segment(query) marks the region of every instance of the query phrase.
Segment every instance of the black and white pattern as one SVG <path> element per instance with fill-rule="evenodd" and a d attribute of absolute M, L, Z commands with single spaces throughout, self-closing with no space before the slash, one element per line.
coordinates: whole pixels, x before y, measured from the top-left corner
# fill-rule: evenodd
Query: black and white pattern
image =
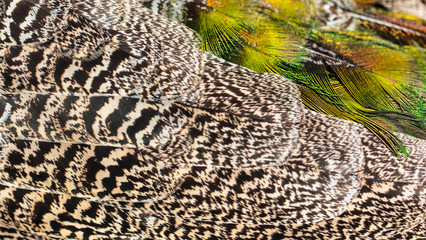
<path fill-rule="evenodd" d="M 412 154 L 410 158 L 399 160 L 375 136 L 359 125 L 316 113 L 303 108 L 296 85 L 275 74 L 256 73 L 200 51 L 196 34 L 177 23 L 169 21 L 145 8 L 140 1 L 72 0 L 2 0 L 0 12 L 0 238 L 40 240 L 63 239 L 322 239 L 421 239 L 426 237 L 426 158 L 426 140 L 399 135 Z"/>

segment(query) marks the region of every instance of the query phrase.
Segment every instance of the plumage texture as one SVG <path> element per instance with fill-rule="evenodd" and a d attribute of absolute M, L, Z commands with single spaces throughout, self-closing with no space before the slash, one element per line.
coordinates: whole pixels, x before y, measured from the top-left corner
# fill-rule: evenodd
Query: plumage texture
<path fill-rule="evenodd" d="M 426 36 L 423 19 L 410 15 L 394 12 L 404 5 L 413 7 L 412 12 L 421 11 L 426 5 L 419 0 L 377 1 L 329 1 L 307 0 L 298 1 L 282 0 L 278 1 L 270 0 L 255 1 L 251 0 L 225 0 L 211 1 L 183 0 L 179 1 L 157 0 L 146 0 L 145 5 L 167 17 L 182 16 L 178 19 L 199 33 L 204 49 L 228 60 L 258 72 L 270 72 L 279 74 L 294 81 L 300 89 L 303 103 L 306 107 L 319 112 L 360 123 L 376 134 L 394 153 L 408 155 L 406 149 L 400 140 L 392 131 L 398 131 L 425 139 L 425 99 L 424 84 L 425 54 L 424 43 Z"/>
<path fill-rule="evenodd" d="M 395 238 L 425 238 L 425 211 L 426 141 L 402 134 L 400 138 L 412 153 L 412 157 L 399 160 L 383 143 L 361 125 L 314 112 L 303 107 L 298 87 L 290 81 L 275 74 L 254 72 L 201 51 L 195 34 L 180 24 L 169 21 L 148 10 L 138 1 L 90 1 L 80 0 L 73 2 L 50 0 L 43 4 L 32 0 L 2 1 L 5 10 L 0 21 L 1 57 L 0 110 L 0 239 L 239 239 L 307 239 L 318 238 L 337 239 L 363 237 L 368 239 Z M 57 27 L 49 28 L 45 23 L 57 23 Z"/>

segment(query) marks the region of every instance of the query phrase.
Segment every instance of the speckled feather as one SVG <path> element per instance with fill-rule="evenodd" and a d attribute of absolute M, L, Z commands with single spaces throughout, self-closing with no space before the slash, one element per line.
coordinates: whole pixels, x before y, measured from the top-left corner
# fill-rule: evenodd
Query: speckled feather
<path fill-rule="evenodd" d="M 0 69 L 0 238 L 40 240 L 61 239 L 346 239 L 358 238 L 373 239 L 389 238 L 418 239 L 425 237 L 426 198 L 425 181 L 426 141 L 407 136 L 400 136 L 412 152 L 412 157 L 400 161 L 372 134 L 359 125 L 306 110 L 302 107 L 297 87 L 287 80 L 276 75 L 256 73 L 200 51 L 196 34 L 177 23 L 171 22 L 145 9 L 139 1 L 57 1 L 13 0 L 3 1 L 5 10 L 0 21 L 1 58 Z"/>

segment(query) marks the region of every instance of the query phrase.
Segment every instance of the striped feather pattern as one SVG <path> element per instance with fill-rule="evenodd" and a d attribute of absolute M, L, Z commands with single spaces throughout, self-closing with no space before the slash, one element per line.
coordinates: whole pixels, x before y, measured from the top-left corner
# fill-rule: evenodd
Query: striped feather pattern
<path fill-rule="evenodd" d="M 77 0 L 73 1 L 3 0 L 0 30 L 0 238 L 38 240 L 71 239 L 286 239 L 421 238 L 425 236 L 425 141 L 401 135 L 402 140 L 412 152 L 411 158 L 400 162 L 380 141 L 360 125 L 303 109 L 298 89 L 292 82 L 277 75 L 256 73 L 199 50 L 195 34 L 177 23 L 171 22 L 145 9 L 140 1 Z"/>

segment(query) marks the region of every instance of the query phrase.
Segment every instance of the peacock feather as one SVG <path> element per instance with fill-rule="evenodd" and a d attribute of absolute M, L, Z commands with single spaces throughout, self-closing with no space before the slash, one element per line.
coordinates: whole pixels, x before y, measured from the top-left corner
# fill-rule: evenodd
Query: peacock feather
<path fill-rule="evenodd" d="M 172 19 L 184 21 L 198 31 L 202 38 L 185 26 L 154 13 L 137 0 L 0 0 L 0 239 L 52 240 L 57 239 L 201 239 L 424 239 L 426 235 L 426 140 L 393 131 L 404 131 L 423 136 L 423 52 L 420 20 L 392 14 L 383 8 L 406 10 L 403 6 L 365 2 L 324 3 L 293 1 L 210 1 L 206 2 L 154 1 L 144 3 Z M 309 110 L 301 102 L 312 109 L 362 123 L 366 126 Z M 393 152 L 411 154 L 400 162 Z M 200 44 L 222 58 L 201 50 Z M 379 135 L 392 151 L 371 132 Z"/>
<path fill-rule="evenodd" d="M 393 132 L 402 132 L 421 138 L 426 138 L 425 129 L 426 116 L 425 109 L 425 45 L 426 35 L 425 20 L 421 18 L 421 12 L 413 9 L 424 9 L 424 5 L 419 1 L 407 1 L 414 5 L 407 9 L 403 4 L 358 0 L 354 1 L 274 0 L 216 0 L 194 1 L 145 1 L 145 5 L 168 17 L 180 15 L 178 19 L 196 31 L 201 36 L 203 49 L 220 57 L 258 72 L 269 72 L 279 74 L 297 83 L 301 92 L 304 105 L 313 110 L 357 122 L 365 126 L 384 142 L 396 154 L 409 154 L 401 142 Z M 177 5 L 179 14 L 172 14 Z"/>

